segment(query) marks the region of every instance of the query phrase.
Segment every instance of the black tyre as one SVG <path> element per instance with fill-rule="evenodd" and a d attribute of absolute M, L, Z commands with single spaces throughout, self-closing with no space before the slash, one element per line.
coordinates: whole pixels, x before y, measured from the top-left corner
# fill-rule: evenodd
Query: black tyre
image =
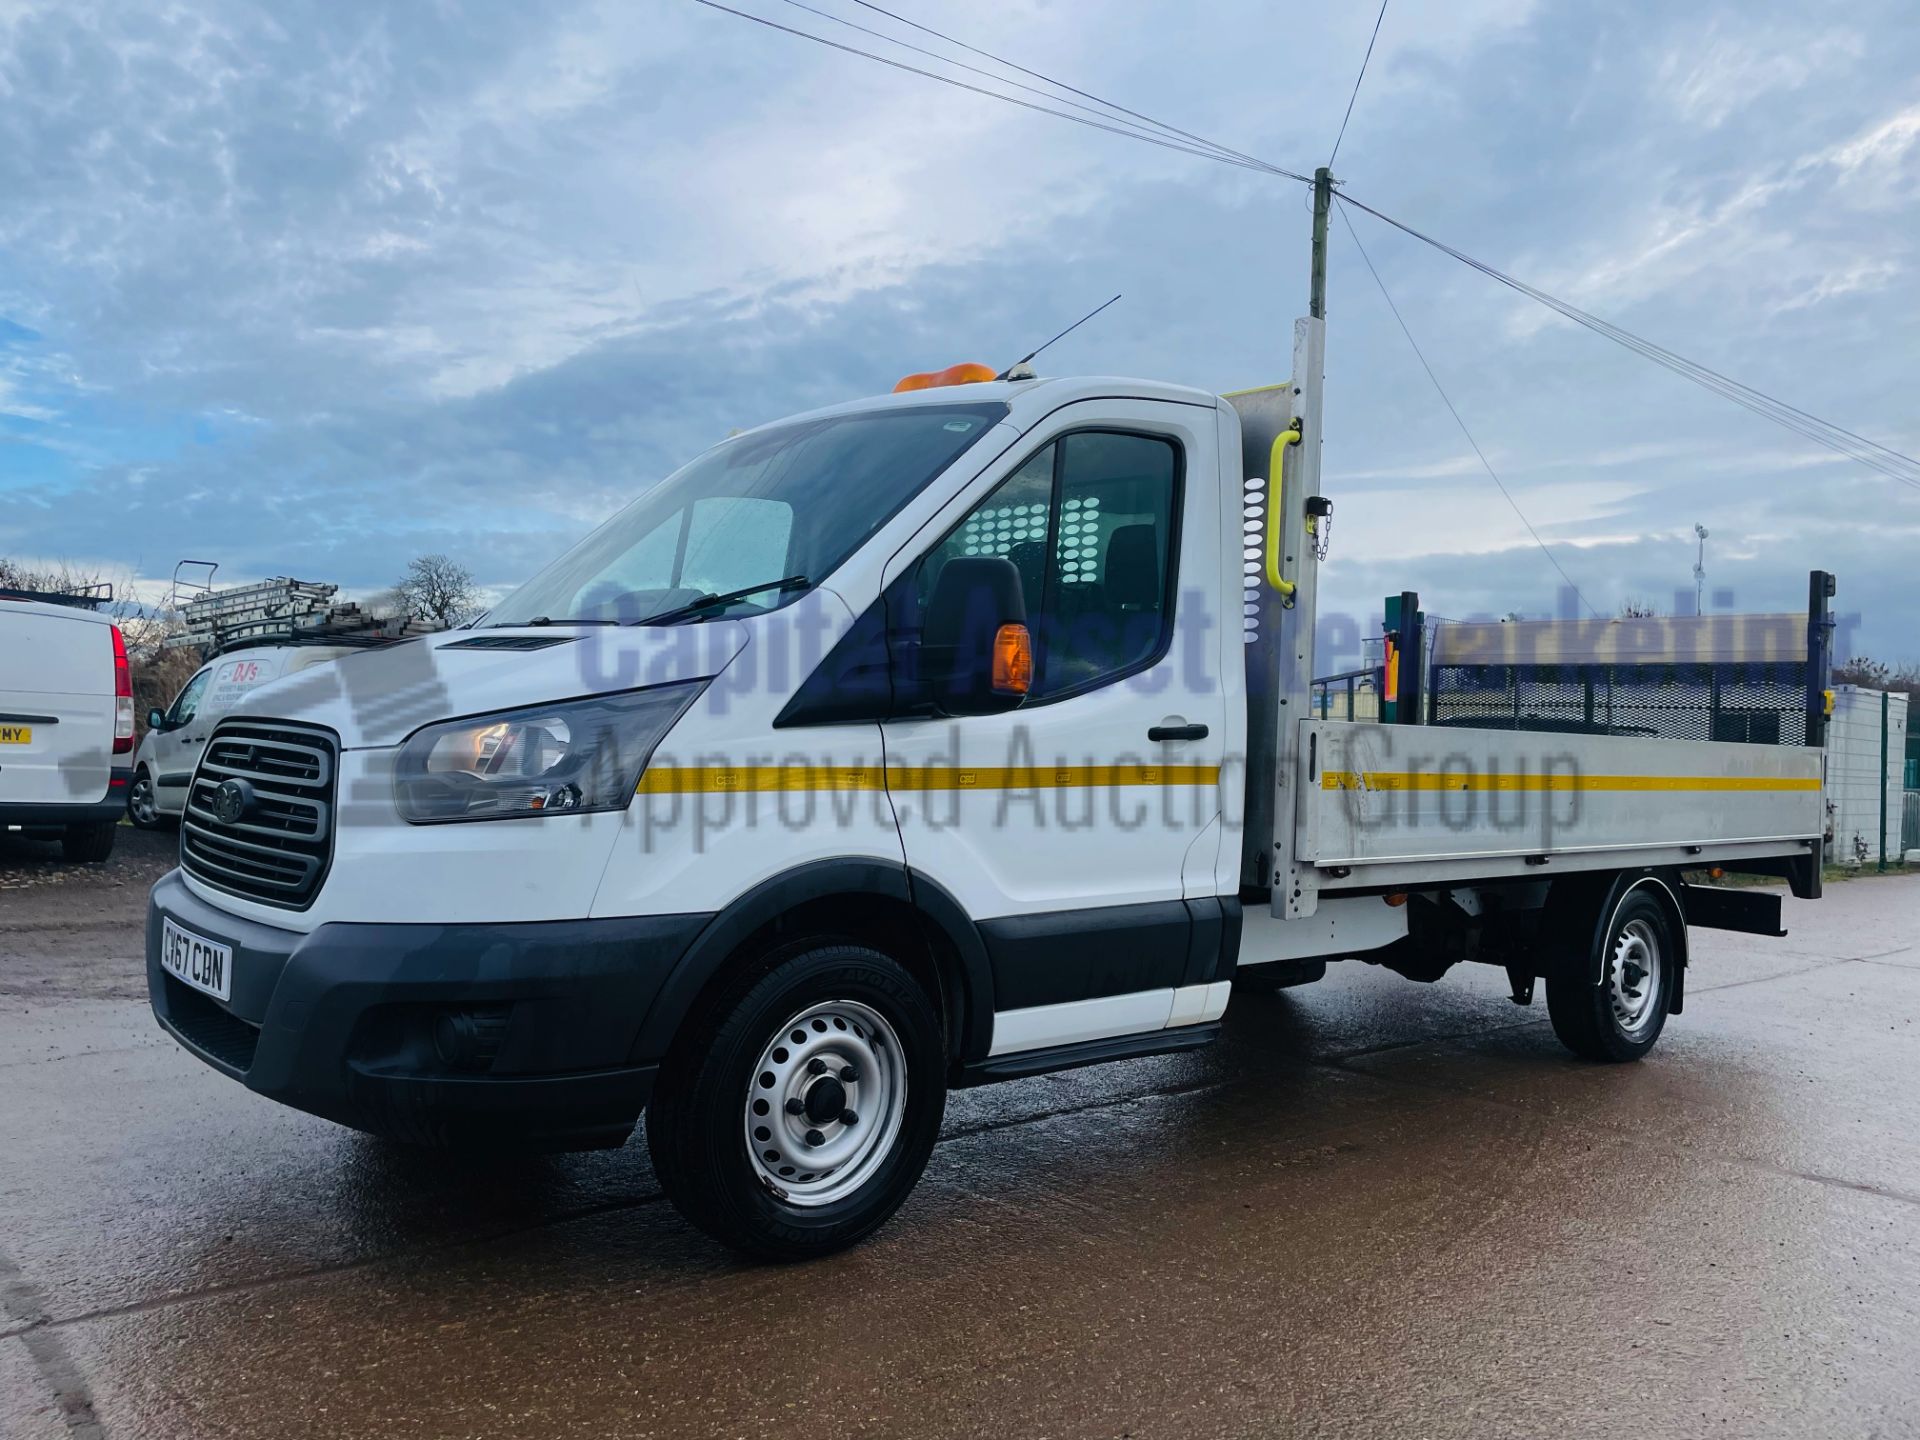
<path fill-rule="evenodd" d="M 64 858 L 70 862 L 97 863 L 105 861 L 110 855 L 113 848 L 117 826 L 116 820 L 96 823 L 67 826 L 62 835 L 62 849 Z"/>
<path fill-rule="evenodd" d="M 158 809 L 156 786 L 150 771 L 143 765 L 136 770 L 128 792 L 127 811 L 129 820 L 135 828 L 148 831 L 158 830 L 166 826 L 166 820 Z"/>
<path fill-rule="evenodd" d="M 1254 994 L 1271 994 L 1281 990 L 1310 984 L 1324 979 L 1327 967 L 1326 960 L 1295 960 L 1261 963 L 1236 969 L 1232 981 L 1234 990 Z"/>
<path fill-rule="evenodd" d="M 666 1195 L 686 1219 L 726 1245 L 762 1258 L 789 1262 L 825 1255 L 856 1243 L 889 1219 L 913 1190 L 932 1150 L 944 1109 L 947 1058 L 939 1013 L 922 986 L 892 958 L 861 945 L 826 942 L 796 945 L 734 981 L 676 1039 L 661 1069 L 646 1119 L 649 1150 Z"/>
<path fill-rule="evenodd" d="M 1667 910 L 1644 888 L 1636 888 L 1618 904 L 1599 939 L 1602 954 L 1577 958 L 1546 976 L 1548 1008 L 1555 1034 L 1573 1053 L 1595 1061 L 1620 1062 L 1638 1059 L 1652 1049 L 1665 1023 L 1671 999 L 1679 946 Z"/>

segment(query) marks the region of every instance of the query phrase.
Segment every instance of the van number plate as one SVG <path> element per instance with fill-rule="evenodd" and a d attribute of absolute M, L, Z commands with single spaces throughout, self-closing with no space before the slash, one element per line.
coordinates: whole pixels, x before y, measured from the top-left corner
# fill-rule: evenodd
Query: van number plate
<path fill-rule="evenodd" d="M 32 743 L 32 727 L 23 725 L 12 725 L 8 726 L 0 726 L 0 744 L 16 744 L 23 745 Z"/>
<path fill-rule="evenodd" d="M 164 918 L 160 962 L 163 969 L 190 986 L 225 1002 L 231 999 L 232 951 L 230 947 L 209 941 L 180 928 L 170 918 Z"/>

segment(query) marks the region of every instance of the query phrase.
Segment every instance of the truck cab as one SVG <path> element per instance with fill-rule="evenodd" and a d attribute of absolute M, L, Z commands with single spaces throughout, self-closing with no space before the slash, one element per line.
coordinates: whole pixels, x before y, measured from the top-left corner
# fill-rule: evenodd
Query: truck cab
<path fill-rule="evenodd" d="M 1204 1043 L 1215 1036 L 1238 974 L 1407 944 L 1409 873 L 1371 890 L 1330 864 L 1324 901 L 1300 871 L 1306 797 L 1366 790 L 1365 736 L 1343 736 L 1343 785 L 1321 789 L 1317 733 L 1291 701 L 1311 678 L 1312 508 L 1286 453 L 1300 441 L 1299 387 L 1228 398 L 1151 381 L 1086 377 L 938 386 L 822 410 L 731 437 L 650 490 L 470 627 L 359 653 L 248 692 L 212 730 L 189 785 L 180 867 L 155 886 L 147 931 L 151 997 L 160 1024 L 202 1060 L 264 1095 L 357 1128 L 415 1141 L 571 1148 L 622 1144 L 641 1115 L 662 1186 L 686 1216 L 729 1244 L 769 1258 L 800 1258 L 852 1244 L 900 1206 L 930 1154 L 948 1088 Z M 1616 1059 L 1645 1052 L 1677 997 L 1685 918 L 1617 856 L 1598 867 L 1570 885 L 1552 913 L 1586 938 L 1572 993 L 1597 1027 L 1624 982 L 1640 1006 L 1608 1032 Z M 1539 914 L 1549 886 L 1528 869 L 1511 907 Z M 1439 893 L 1469 893 L 1457 864 Z"/>

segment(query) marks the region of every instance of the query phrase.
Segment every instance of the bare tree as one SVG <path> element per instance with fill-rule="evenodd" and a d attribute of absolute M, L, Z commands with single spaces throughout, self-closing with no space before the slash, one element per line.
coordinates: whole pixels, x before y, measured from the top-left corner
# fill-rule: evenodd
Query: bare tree
<path fill-rule="evenodd" d="M 1920 703 L 1920 662 L 1909 662 L 1898 667 L 1869 657 L 1856 656 L 1833 668 L 1832 678 L 1835 683 L 1856 685 L 1863 688 L 1907 694 L 1910 704 Z"/>
<path fill-rule="evenodd" d="M 372 593 L 362 598 L 357 604 L 364 613 L 379 619 L 392 619 L 405 617 L 410 614 L 408 600 L 395 588 L 390 587 Z"/>
<path fill-rule="evenodd" d="M 1625 619 L 1659 618 L 1659 612 L 1656 606 L 1650 602 L 1632 598 L 1625 599 L 1620 608 L 1620 617 Z"/>
<path fill-rule="evenodd" d="M 37 569 L 23 562 L 0 556 L 0 588 L 54 595 L 83 596 L 107 583 L 101 572 L 82 570 L 66 562 L 60 562 Z"/>
<path fill-rule="evenodd" d="M 479 593 L 470 571 L 443 555 L 435 554 L 418 557 L 408 563 L 406 572 L 392 587 L 406 614 L 448 627 L 478 607 Z"/>

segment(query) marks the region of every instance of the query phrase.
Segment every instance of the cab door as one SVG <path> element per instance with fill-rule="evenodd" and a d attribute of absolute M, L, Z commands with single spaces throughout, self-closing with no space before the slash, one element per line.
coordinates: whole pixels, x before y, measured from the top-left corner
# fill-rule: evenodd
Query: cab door
<path fill-rule="evenodd" d="M 1002 714 L 889 720 L 884 726 L 887 782 L 915 882 L 940 885 L 978 925 L 992 963 L 996 1014 L 993 1053 L 1054 1048 L 1165 1027 L 1195 975 L 1212 973 L 1195 948 L 1218 943 L 1219 902 L 1197 923 L 1182 870 L 1220 814 L 1220 778 L 1227 732 L 1219 666 L 1221 544 L 1216 417 L 1211 407 L 1157 401 L 1099 400 L 1063 407 L 944 510 L 889 567 L 888 590 L 923 608 L 943 564 L 957 556 L 1002 556 L 1018 569 L 1035 647 L 1033 685 L 1020 707 Z"/>
<path fill-rule="evenodd" d="M 164 727 L 154 733 L 155 793 L 158 807 L 167 814 L 180 814 L 183 810 L 189 781 L 205 739 L 205 726 L 195 725 L 197 713 L 212 678 L 212 667 L 205 667 L 196 673 L 180 691 L 166 714 Z"/>

